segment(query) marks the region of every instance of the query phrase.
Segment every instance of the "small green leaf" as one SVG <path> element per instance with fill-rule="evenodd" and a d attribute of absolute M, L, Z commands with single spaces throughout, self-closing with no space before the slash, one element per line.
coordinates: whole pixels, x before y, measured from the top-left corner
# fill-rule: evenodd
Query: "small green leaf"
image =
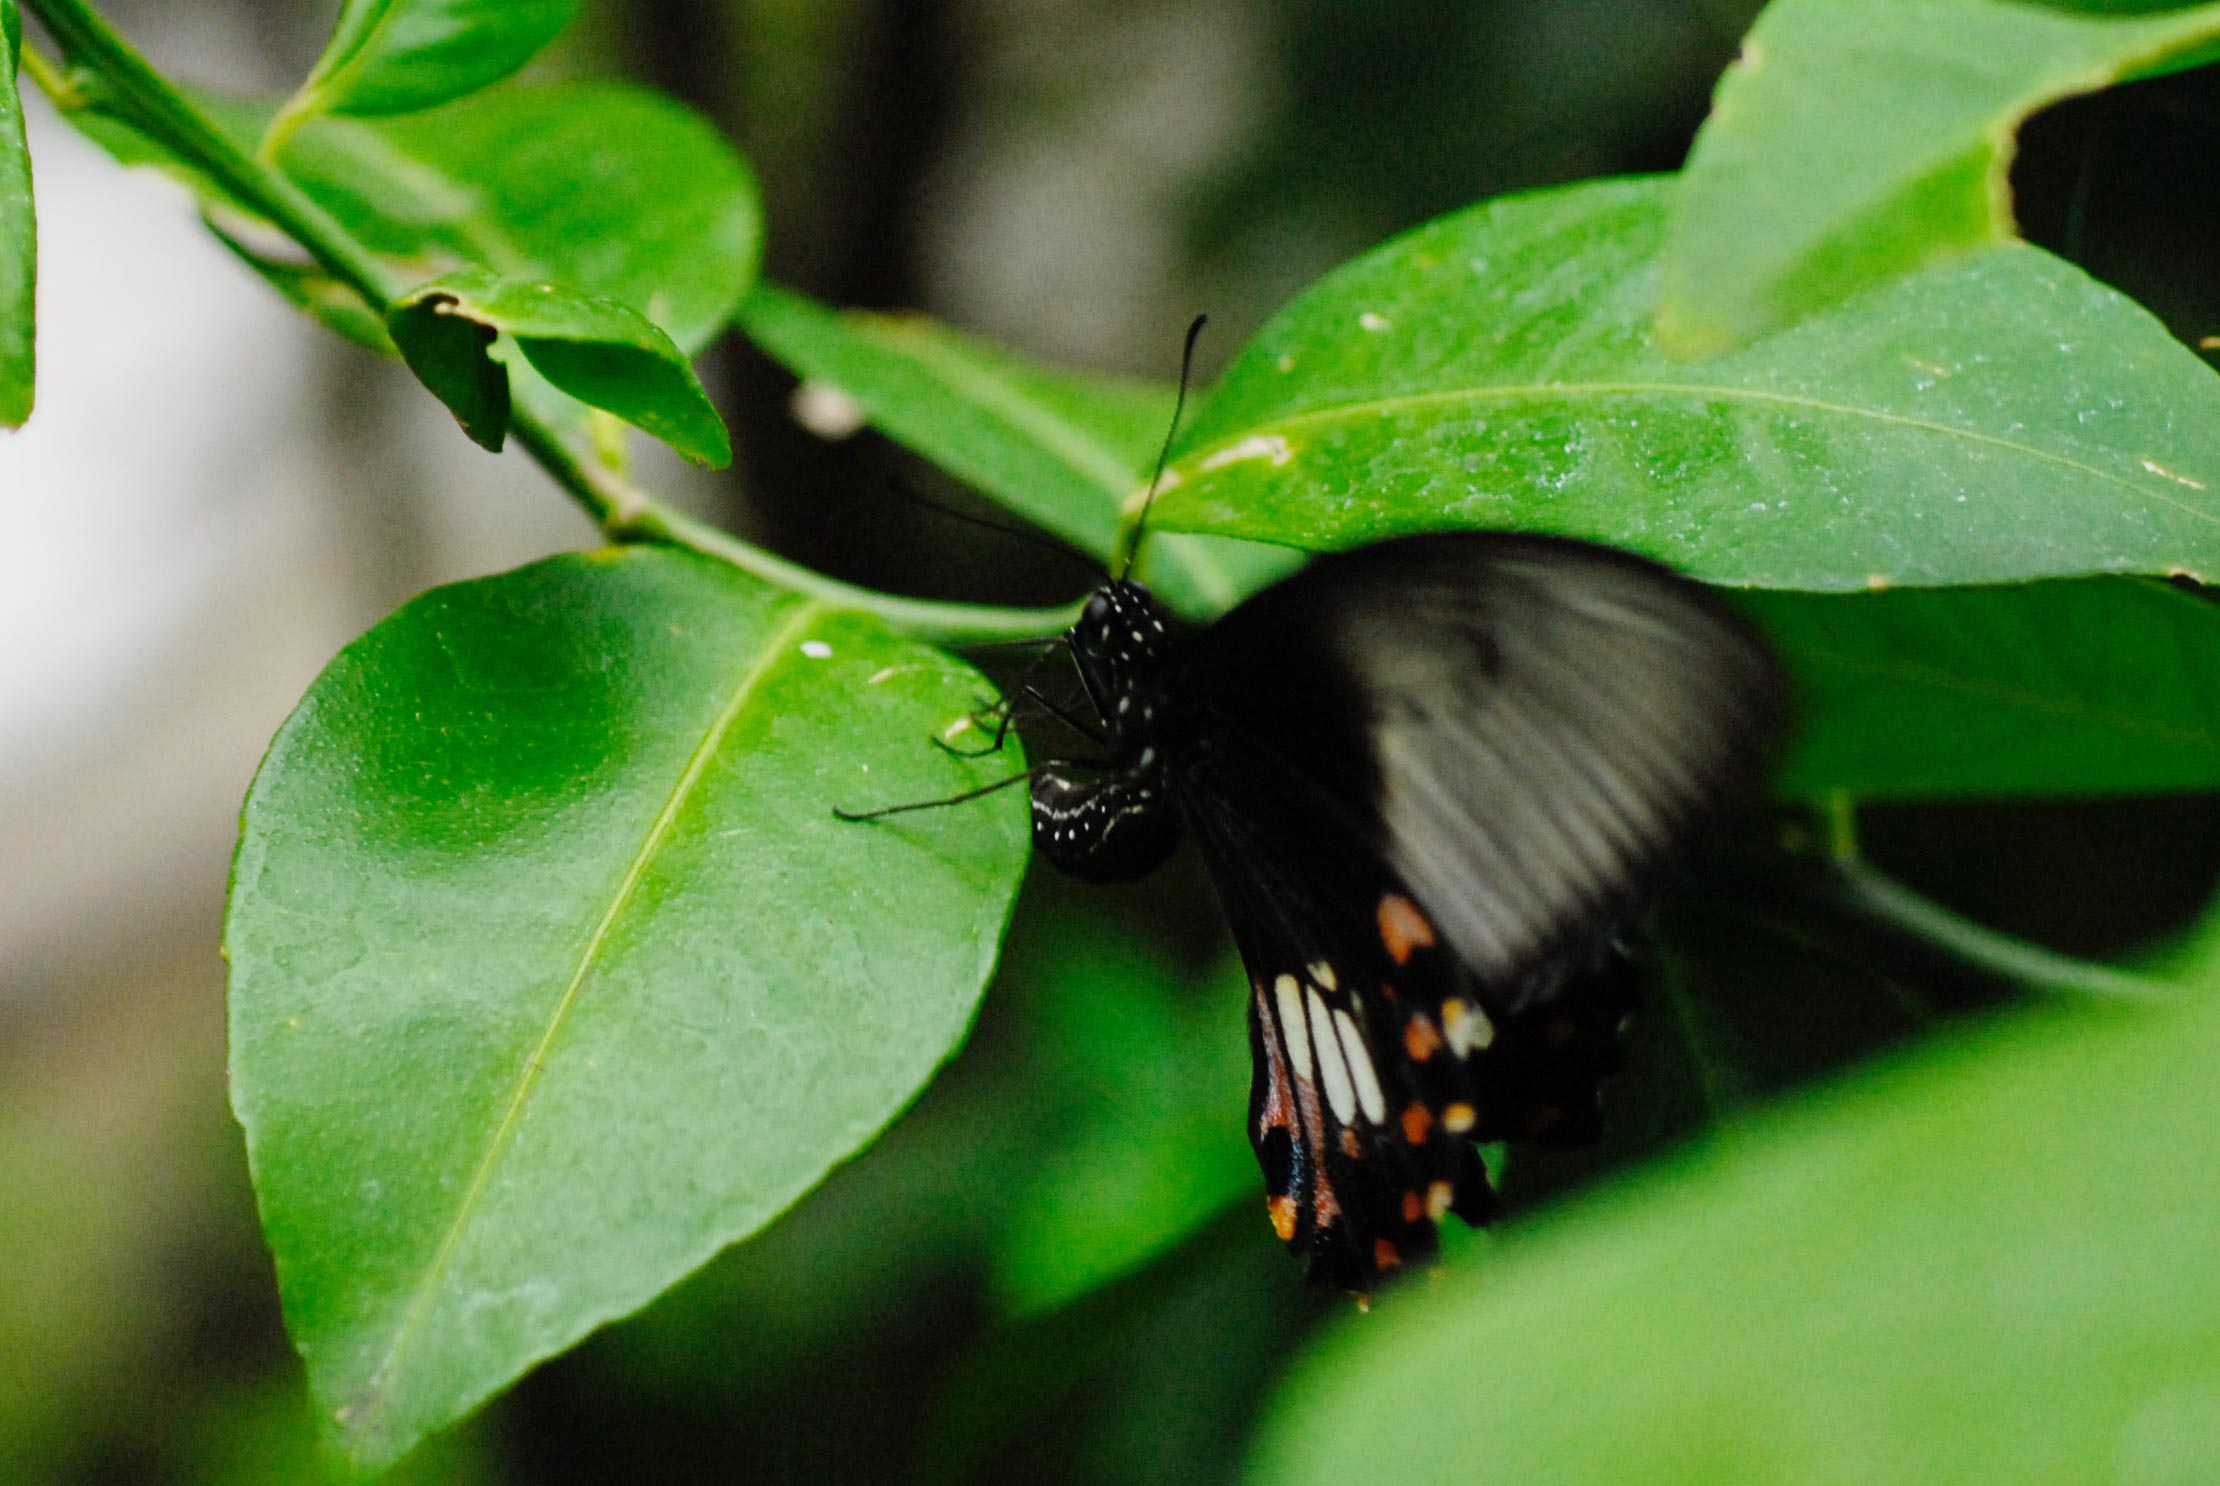
<path fill-rule="evenodd" d="M 610 82 L 502 87 L 428 113 L 392 120 L 324 119 L 304 130 L 288 153 L 285 169 L 374 251 L 394 261 L 432 265 L 432 272 L 475 264 L 512 279 L 552 281 L 627 304 L 654 322 L 686 351 L 697 352 L 720 332 L 754 276 L 761 245 L 761 207 L 752 175 L 724 138 L 697 113 L 649 91 Z"/>
<path fill-rule="evenodd" d="M 1144 485 L 1169 427 L 1176 392 L 1169 386 L 1041 368 L 922 316 L 833 311 L 791 290 L 764 283 L 743 300 L 736 319 L 743 331 L 805 380 L 847 395 L 868 423 L 1086 553 L 1108 561 L 1117 542 L 1121 505 Z M 1138 573 L 1178 608 L 1194 614 L 1214 614 L 1294 566 L 1289 555 L 1256 545 L 1169 536 L 1146 543 Z"/>
<path fill-rule="evenodd" d="M 2220 674 L 2220 606 L 2148 580 L 2102 578 L 2010 586 L 1836 595 L 1754 592 L 1739 601 L 1770 637 L 1793 676 L 1798 727 L 1778 785 L 1787 794 L 1815 798 L 1837 792 L 1880 798 L 2127 794 L 2220 789 L 2220 710 L 2212 680 Z"/>
<path fill-rule="evenodd" d="M 298 134 L 285 154 L 284 170 L 379 257 L 421 276 L 473 264 L 512 278 L 562 283 L 625 303 L 652 320 L 691 353 L 719 334 L 754 275 L 761 242 L 760 204 L 750 171 L 712 126 L 685 107 L 643 89 L 605 82 L 504 86 L 424 114 L 395 119 L 318 118 Z M 179 178 L 205 205 L 232 219 L 245 209 L 140 134 L 93 111 L 67 117 L 123 164 L 158 166 Z M 233 143 L 250 150 L 269 117 L 265 107 L 200 94 L 194 99 Z M 306 309 L 356 339 L 367 310 L 340 306 L 326 283 L 300 298 Z M 249 261 L 291 294 L 301 285 L 248 253 Z"/>
<path fill-rule="evenodd" d="M 28 418 L 34 402 L 36 237 L 30 161 L 18 88 L 17 64 L 22 24 L 15 0 L 0 0 L 0 426 L 19 427 Z"/>
<path fill-rule="evenodd" d="M 1648 335 L 1669 180 L 1598 183 L 1504 200 L 1436 221 L 1336 271 L 1276 316 L 1240 355 L 1182 440 L 1157 524 L 1324 549 L 1416 529 L 1467 526 L 1549 530 L 1628 546 L 1719 584 L 1820 590 L 1991 582 L 2108 571 L 2220 573 L 2220 380 L 2135 304 L 2034 248 L 2003 247 L 1883 288 L 1735 353 L 1691 368 L 1663 357 Z"/>
<path fill-rule="evenodd" d="M 1022 759 L 961 763 L 926 742 L 968 712 L 983 684 L 975 672 L 878 625 L 670 549 L 631 548 L 552 560 L 419 597 L 339 655 L 277 737 L 246 803 L 228 914 L 232 1086 L 291 1333 L 336 1446 L 357 1468 L 377 1469 L 597 1325 L 635 1309 L 723 1247 L 761 1227 L 888 1122 L 961 1039 L 994 959 L 1025 855 L 1024 811 L 1014 795 L 869 825 L 840 822 L 830 811 L 942 796 L 995 779 Z"/>
<path fill-rule="evenodd" d="M 2008 176 L 2015 131 L 2030 114 L 2059 99 L 2200 59 L 2220 40 L 2220 5 L 2175 6 L 2164 15 L 2123 15 L 2163 9 L 2151 3 L 2044 5 L 2015 0 L 1778 0 L 1761 14 L 1691 151 L 1667 248 L 1659 338 L 1678 353 L 1701 354 L 1734 345 L 1939 258 L 2009 241 L 2014 234 Z"/>
<path fill-rule="evenodd" d="M 2026 1486 L 2203 1481 L 2220 1453 L 2220 1281 L 2205 1238 L 2220 1229 L 2220 1186 L 2201 1178 L 2220 1162 L 2220 998 L 2200 996 L 2161 1012 L 2017 1016 L 1846 1083 L 1529 1226 L 1508 1228 L 1486 1263 L 1389 1302 L 1364 1325 L 1340 1325 L 1282 1390 L 1251 1463 L 1251 1479 L 1300 1486 L 1370 1479 L 1384 1459 L 1407 1486 L 1486 1480 L 1533 1486 L 1788 1486 L 1792 1483 L 2014 1482 Z"/>
<path fill-rule="evenodd" d="M 390 115 L 415 112 L 471 94 L 514 73 L 568 25 L 575 12 L 577 0 L 346 0 L 329 43 L 298 93 L 281 109 L 272 127 L 272 139 L 281 142 L 316 114 Z"/>
<path fill-rule="evenodd" d="M 614 413 L 700 463 L 721 468 L 731 461 L 730 437 L 684 355 L 660 329 L 626 305 L 556 285 L 512 281 L 472 268 L 418 287 L 395 304 L 387 326 L 412 371 L 448 406 L 475 442 L 498 452 L 510 409 L 507 372 L 489 353 L 497 335 L 508 335 L 529 363 L 555 387 L 586 405 Z"/>

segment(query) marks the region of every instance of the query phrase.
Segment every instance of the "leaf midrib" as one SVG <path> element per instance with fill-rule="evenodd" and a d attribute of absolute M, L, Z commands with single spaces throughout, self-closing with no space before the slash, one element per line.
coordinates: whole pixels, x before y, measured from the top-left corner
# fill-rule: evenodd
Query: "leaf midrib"
<path fill-rule="evenodd" d="M 608 939 L 732 726 L 796 638 L 832 608 L 824 601 L 803 602 L 766 639 L 740 675 L 728 699 L 696 747 L 644 837 L 582 951 L 542 1033 L 521 1069 L 500 1119 L 389 1345 L 365 1388 L 363 1403 L 347 1420 L 358 1445 L 372 1437 L 372 1422 L 392 1400 L 399 1366 L 429 1312 L 444 1274 L 509 1142 L 554 1041 L 578 995 L 596 967 Z"/>
<path fill-rule="evenodd" d="M 1275 433 L 1378 418 L 1411 409 L 1521 399 L 1544 401 L 1647 397 L 1761 403 L 1908 429 L 1989 447 L 2066 468 L 2178 509 L 2209 524 L 2220 525 L 2220 517 L 2150 485 L 2066 456 L 2003 438 L 1879 409 L 1858 407 L 1800 395 L 1716 384 L 1626 381 L 1599 381 L 1471 387 L 1404 394 L 1340 403 L 1244 426 L 1233 434 L 1177 458 L 1170 467 L 1185 482 L 1209 473 L 1199 467 L 1219 452 Z M 1230 462 L 1221 468 L 1238 469 L 1240 462 Z"/>

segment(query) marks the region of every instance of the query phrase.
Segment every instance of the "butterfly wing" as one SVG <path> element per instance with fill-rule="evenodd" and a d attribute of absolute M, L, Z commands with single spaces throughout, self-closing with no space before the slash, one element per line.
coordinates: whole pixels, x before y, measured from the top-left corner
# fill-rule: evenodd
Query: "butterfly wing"
<path fill-rule="evenodd" d="M 1252 984 L 1252 1133 L 1280 1234 L 1311 1259 L 1311 1279 L 1356 1288 L 1427 1248 L 1445 1211 L 1479 1222 L 1492 1202 L 1472 1139 L 1578 1137 L 1593 1128 L 1596 1084 L 1612 1064 L 1634 981 L 1618 937 L 1695 834 L 1756 776 L 1778 723 L 1780 686 L 1764 647 L 1696 585 L 1624 553 L 1546 538 L 1464 534 L 1402 539 L 1327 558 L 1240 607 L 1196 641 L 1170 687 L 1180 797 L 1228 914 Z"/>

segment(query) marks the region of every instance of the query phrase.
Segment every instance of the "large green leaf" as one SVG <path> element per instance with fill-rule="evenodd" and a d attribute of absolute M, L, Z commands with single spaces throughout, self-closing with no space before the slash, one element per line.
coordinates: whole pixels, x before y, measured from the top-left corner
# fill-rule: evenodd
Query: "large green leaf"
<path fill-rule="evenodd" d="M 423 596 L 340 654 L 278 736 L 247 801 L 224 940 L 231 965 L 232 1083 L 291 1332 L 341 1453 L 373 1469 L 600 1323 L 634 1309 L 718 1250 L 762 1225 L 887 1123 L 960 1039 L 994 958 L 1025 850 L 1024 810 L 1013 796 L 874 824 L 841 823 L 830 810 L 940 796 L 998 776 L 1016 760 L 961 764 L 926 742 L 973 706 L 980 679 L 948 657 L 893 637 L 874 621 L 771 588 L 716 563 L 661 549 L 568 556 Z"/>
<path fill-rule="evenodd" d="M 550 385 L 590 407 L 603 409 L 655 436 L 697 462 L 720 468 L 731 462 L 730 436 L 684 355 L 658 327 L 624 304 L 557 285 L 509 280 L 476 268 L 441 277 L 404 295 L 387 318 L 390 335 L 413 370 L 450 408 L 471 438 L 493 451 L 501 448 L 511 408 L 507 369 L 490 354 L 496 337 L 505 335 Z"/>
<path fill-rule="evenodd" d="M 1276 316 L 1241 354 L 1182 440 L 1158 524 L 1323 548 L 1431 526 L 1539 528 L 1631 546 L 1717 583 L 1815 590 L 1994 581 L 2109 571 L 2220 574 L 2220 380 L 2133 303 L 2031 247 L 2004 247 L 1881 289 L 1732 354 L 1691 368 L 1665 358 L 1648 339 L 1669 181 L 1598 183 L 1501 201 L 1433 222 L 1333 273 Z"/>
<path fill-rule="evenodd" d="M 1085 552 L 1108 561 L 1118 541 L 1120 505 L 1141 488 L 1168 430 L 1176 393 L 1167 386 L 1037 367 L 922 316 L 836 312 L 777 285 L 758 285 L 741 305 L 737 322 L 748 335 L 804 379 L 844 392 L 873 426 Z M 1289 555 L 1260 546 L 1189 537 L 1163 537 L 1146 543 L 1138 574 L 1186 613 L 1215 614 L 1294 565 Z"/>
<path fill-rule="evenodd" d="M 2141 0 L 2075 6 L 2007 0 L 1777 0 L 1761 14 L 1691 151 L 1667 250 L 1659 333 L 1676 351 L 1707 352 L 1750 338 L 1936 258 L 2007 241 L 2013 234 L 2008 174 L 2017 126 L 2045 104 L 2137 75 L 2198 60 L 2220 39 L 2220 3 L 2170 7 L 2167 14 L 2124 14 L 2166 8 Z"/>
<path fill-rule="evenodd" d="M 14 0 L 0 0 L 0 426 L 19 427 L 31 413 L 34 398 L 36 238 L 30 162 L 18 89 L 17 62 L 22 23 Z"/>
<path fill-rule="evenodd" d="M 2108 794 L 2220 789 L 2220 606 L 2149 580 L 2102 578 L 1973 589 L 1914 590 L 1853 595 L 1754 592 L 1740 600 L 1778 648 L 1794 679 L 1798 725 L 1778 786 L 1790 795 L 1819 796 L 1839 791 L 1876 797 Z"/>
<path fill-rule="evenodd" d="M 2205 996 L 2164 1012 L 2020 1016 L 1862 1077 L 1524 1229 L 1510 1229 L 1485 1263 L 1388 1304 L 1366 1325 L 1340 1327 L 1284 1388 L 1253 1464 L 1254 1479 L 1296 1485 L 1369 1479 L 1384 1459 L 1407 1484 L 1496 1481 L 1527 1486 L 1754 1486 L 1758 1483 L 2185 1483 L 2206 1480 L 2220 1451 L 2220 1276 L 2209 1241 L 2220 1228 L 2220 1187 L 2204 1178 L 2220 1161 L 2220 999 Z"/>
<path fill-rule="evenodd" d="M 577 0 L 345 0 L 329 43 L 298 94 L 279 113 L 279 127 L 288 132 L 314 113 L 389 115 L 419 110 L 472 93 L 515 72 L 570 23 Z"/>

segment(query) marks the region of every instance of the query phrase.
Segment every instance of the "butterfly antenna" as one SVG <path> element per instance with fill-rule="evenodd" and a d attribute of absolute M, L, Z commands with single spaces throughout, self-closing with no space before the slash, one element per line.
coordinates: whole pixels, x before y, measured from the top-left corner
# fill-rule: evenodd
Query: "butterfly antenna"
<path fill-rule="evenodd" d="M 1017 525 L 1004 523 L 959 510 L 926 495 L 899 475 L 889 475 L 888 484 L 896 493 L 917 504 L 954 520 L 1000 533 L 1022 541 L 1084 567 L 1092 578 L 1107 579 L 1108 573 L 1095 560 L 1050 537 Z"/>
<path fill-rule="evenodd" d="M 1192 365 L 1199 336 L 1207 322 L 1207 315 L 1197 315 L 1188 327 L 1183 348 L 1177 396 L 1170 424 L 1145 496 L 1142 507 L 1126 544 L 1117 573 L 1118 580 L 1122 582 L 1136 561 L 1149 512 L 1167 466 L 1169 451 L 1176 436 L 1192 376 Z"/>

